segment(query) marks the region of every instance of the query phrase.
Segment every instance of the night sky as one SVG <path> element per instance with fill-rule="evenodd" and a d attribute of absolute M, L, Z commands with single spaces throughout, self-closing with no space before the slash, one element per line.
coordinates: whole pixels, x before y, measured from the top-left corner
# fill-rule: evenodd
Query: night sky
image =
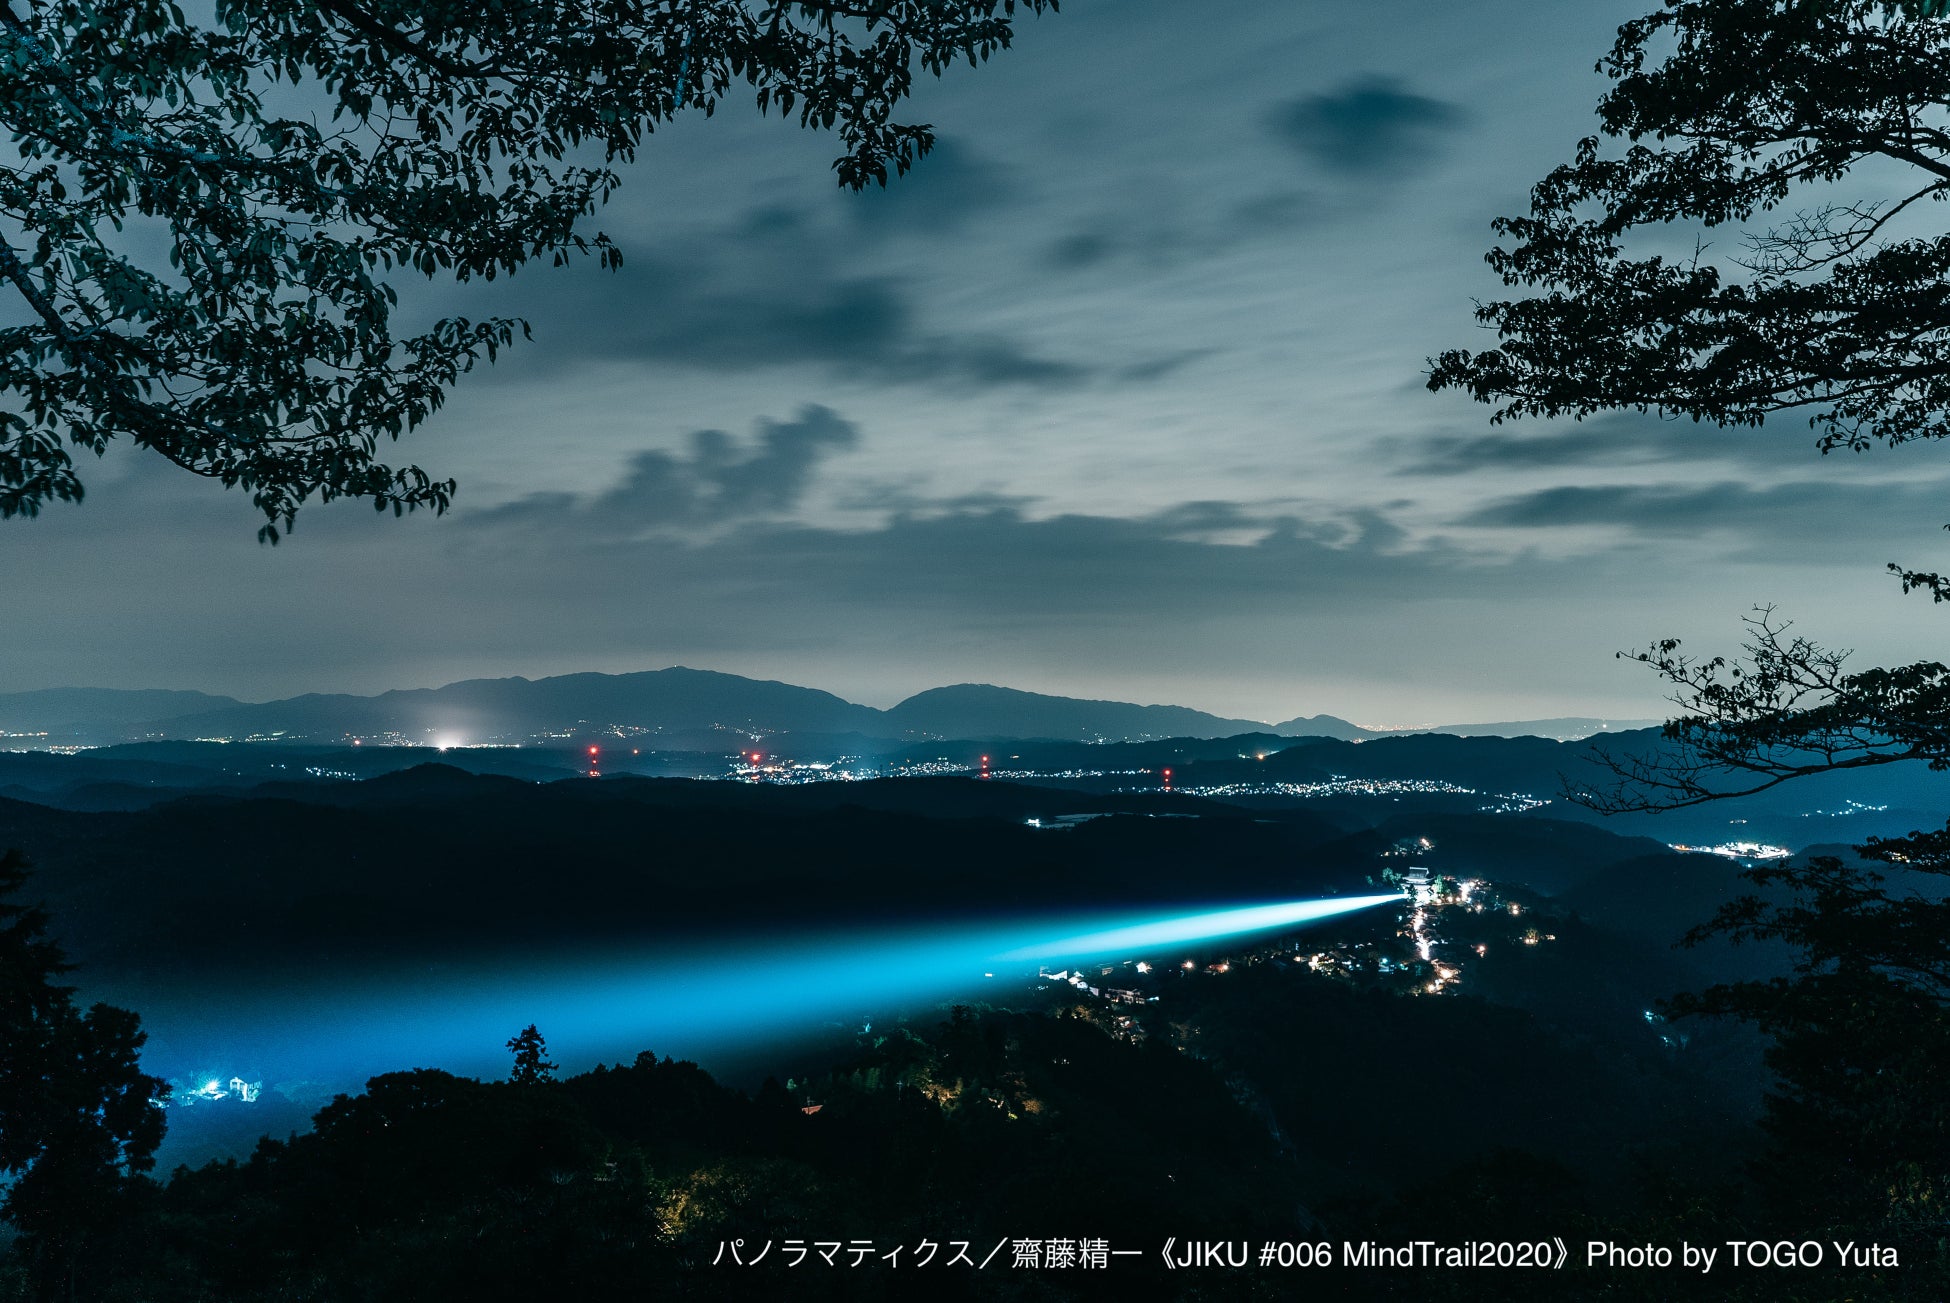
<path fill-rule="evenodd" d="M 1809 637 L 1857 649 L 1861 664 L 1933 656 L 1939 616 L 1881 574 L 1885 561 L 1942 569 L 1950 460 L 1930 446 L 1822 458 L 1799 417 L 1741 432 L 1631 415 L 1490 427 L 1487 408 L 1423 389 L 1425 358 L 1447 346 L 1485 347 L 1470 307 L 1503 289 L 1482 262 L 1492 221 L 1594 126 L 1598 54 L 1643 4 L 1065 1 L 1061 15 L 1024 22 L 1015 51 L 924 87 L 911 116 L 936 124 L 937 152 L 885 194 L 845 195 L 831 181 L 836 142 L 734 105 L 659 132 L 598 224 L 624 247 L 623 271 L 532 267 L 509 284 L 412 288 L 413 314 L 526 315 L 537 337 L 463 383 L 445 411 L 393 453 L 461 483 L 454 512 L 397 521 L 358 504 L 306 509 L 285 544 L 260 547 L 249 500 L 132 453 L 83 468 L 89 500 L 4 524 L 0 691 L 67 685 L 197 688 L 251 698 L 434 685 L 462 678 L 693 665 L 821 687 L 878 706 L 934 684 L 981 680 L 1047 692 L 1169 702 L 1270 721 L 1323 710 L 1373 724 L 1662 713 L 1657 682 L 1611 654 L 1671 633 L 1704 650 L 1731 650 L 1743 611 L 1773 602 Z"/>

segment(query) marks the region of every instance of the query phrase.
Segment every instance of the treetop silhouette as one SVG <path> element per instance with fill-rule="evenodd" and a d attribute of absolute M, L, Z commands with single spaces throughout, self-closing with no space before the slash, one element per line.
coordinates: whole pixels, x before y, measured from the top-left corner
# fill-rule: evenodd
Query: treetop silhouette
<path fill-rule="evenodd" d="M 427 421 L 457 379 L 530 331 L 523 320 L 448 318 L 402 333 L 395 324 L 398 275 L 494 279 L 539 259 L 559 265 L 585 254 L 614 269 L 620 248 L 584 223 L 611 195 L 645 135 L 687 108 L 710 115 L 742 84 L 759 107 L 839 135 L 838 183 L 856 190 L 906 171 L 933 143 L 931 127 L 894 119 L 919 67 L 936 75 L 958 60 L 977 65 L 1011 43 L 1016 12 L 1056 10 L 1056 0 L 222 0 L 206 27 L 166 0 L 10 0 L 0 6 L 0 112 L 17 159 L 0 170 L 0 273 L 21 307 L 0 341 L 0 516 L 25 515 L 84 493 L 73 455 L 125 438 L 196 474 L 247 490 L 266 519 L 259 537 L 274 543 L 307 499 L 362 498 L 379 510 L 447 509 L 454 483 L 379 460 L 378 447 Z"/>
<path fill-rule="evenodd" d="M 1494 349 L 1448 351 L 1431 360 L 1430 389 L 1459 388 L 1495 408 L 1495 418 L 1582 416 L 1623 408 L 1722 424 L 1759 425 L 1776 414 L 1807 412 L 1822 451 L 1945 436 L 1950 426 L 1950 239 L 1931 220 L 1950 188 L 1950 27 L 1922 7 L 1864 0 L 1830 3 L 1680 0 L 1623 26 L 1598 68 L 1614 83 L 1599 104 L 1600 130 L 1534 187 L 1529 214 L 1494 223 L 1511 242 L 1486 256 L 1505 284 L 1531 292 L 1478 306 L 1476 318 L 1499 335 Z M 1633 253 L 1631 246 L 1695 230 L 1701 235 L 1690 254 Z"/>

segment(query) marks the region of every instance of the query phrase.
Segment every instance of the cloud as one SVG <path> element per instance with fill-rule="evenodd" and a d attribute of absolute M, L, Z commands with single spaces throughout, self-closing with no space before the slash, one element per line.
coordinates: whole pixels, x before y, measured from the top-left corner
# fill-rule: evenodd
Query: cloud
<path fill-rule="evenodd" d="M 891 177 L 885 187 L 874 186 L 856 194 L 847 194 L 842 198 L 853 218 L 877 231 L 932 236 L 956 230 L 974 218 L 1019 196 L 1020 188 L 1007 170 L 954 137 L 937 136 L 933 149 L 903 177 Z"/>
<path fill-rule="evenodd" d="M 840 506 L 879 513 L 878 524 L 844 527 L 804 523 L 793 516 L 829 459 L 859 446 L 858 428 L 829 408 L 808 404 L 791 421 L 762 421 L 744 441 L 712 429 L 693 433 L 682 451 L 649 449 L 632 456 L 615 486 L 591 495 L 539 493 L 467 517 L 454 542 L 465 569 L 514 585 L 520 575 L 546 575 L 562 596 L 581 586 L 623 594 L 644 587 L 683 592 L 689 609 L 720 610 L 716 587 L 769 610 L 802 610 L 800 620 L 824 626 L 841 617 L 809 614 L 811 609 L 935 612 L 926 622 L 1020 625 L 1083 616 L 1132 629 L 1155 617 L 1167 620 L 1264 609 L 1265 602 L 1307 597 L 1340 605 L 1358 592 L 1407 584 L 1452 593 L 1459 554 L 1452 545 L 1420 550 L 1380 509 L 1361 509 L 1340 518 L 1303 519 L 1286 504 L 1194 499 L 1140 515 L 1031 515 L 1037 499 L 991 492 L 930 496 L 919 483 L 840 486 Z"/>
<path fill-rule="evenodd" d="M 709 370 L 741 371 L 804 363 L 822 364 L 848 376 L 891 382 L 1070 387 L 1090 379 L 1095 369 L 1081 362 L 1044 355 L 1028 343 L 995 335 L 932 330 L 922 325 L 911 294 L 891 277 L 829 276 L 813 265 L 796 276 L 751 280 L 750 269 L 728 271 L 698 262 L 666 262 L 649 269 L 642 288 L 646 311 L 620 324 L 610 351 L 688 364 Z"/>
<path fill-rule="evenodd" d="M 1238 238 L 1267 234 L 1278 235 L 1285 234 L 1319 219 L 1323 215 L 1319 197 L 1306 191 L 1278 190 L 1246 198 L 1232 205 L 1226 231 Z"/>
<path fill-rule="evenodd" d="M 1134 361 L 1117 369 L 1117 379 L 1133 383 L 1150 383 L 1164 378 L 1215 354 L 1218 350 L 1206 348 L 1193 348 L 1180 350 Z"/>
<path fill-rule="evenodd" d="M 1466 514 L 1458 523 L 1465 525 L 1524 528 L 1550 528 L 1601 525 L 1624 525 L 1646 533 L 1694 532 L 1704 523 L 1729 523 L 1728 509 L 1751 505 L 1751 493 L 1734 483 L 1721 483 L 1702 487 L 1663 485 L 1559 486 L 1502 499 Z"/>
<path fill-rule="evenodd" d="M 1042 499 L 1034 495 L 1011 494 L 990 490 L 982 490 L 945 496 L 926 494 L 919 486 L 923 477 L 915 476 L 905 481 L 871 480 L 857 481 L 841 489 L 835 496 L 834 505 L 842 510 L 911 517 L 970 512 L 1025 511 Z"/>
<path fill-rule="evenodd" d="M 1896 483 L 1859 481 L 1798 481 L 1759 487 L 1733 480 L 1702 484 L 1559 486 L 1504 498 L 1470 512 L 1456 522 L 1460 525 L 1538 530 L 1589 527 L 1620 528 L 1645 537 L 1695 539 L 1714 534 L 1735 535 L 1743 557 L 1780 561 L 1791 556 L 1849 558 L 1863 544 L 1927 545 L 1946 512 L 1943 479 Z"/>
<path fill-rule="evenodd" d="M 1172 621 L 1251 610 L 1305 595 L 1325 600 L 1340 584 L 1370 584 L 1384 576 L 1413 583 L 1429 573 L 1432 557 L 1383 555 L 1365 540 L 1337 548 L 1321 540 L 1323 529 L 1293 518 L 1268 518 L 1238 503 L 1196 502 L 1136 517 L 1070 514 L 1035 520 L 1013 506 L 893 519 L 878 530 L 852 532 L 781 525 L 771 537 L 738 541 L 792 559 L 786 566 L 846 604 L 909 612 L 931 610 L 968 623 L 1016 626 L 1026 621 L 1087 620 L 1093 629 L 1135 629 L 1155 636 Z M 1252 543 L 1223 541 L 1237 532 L 1258 535 Z M 712 566 L 730 558 L 708 554 L 695 560 Z"/>
<path fill-rule="evenodd" d="M 1043 246 L 1040 262 L 1049 268 L 1064 273 L 1090 271 L 1116 262 L 1160 269 L 1225 255 L 1248 245 L 1290 236 L 1294 231 L 1330 218 L 1333 209 L 1318 194 L 1288 189 L 1250 195 L 1229 203 L 1215 204 L 1211 195 L 1189 191 L 1173 193 L 1169 181 L 1147 179 L 1147 186 L 1130 194 L 1123 205 L 1091 216 L 1071 218 L 1072 227 Z"/>
<path fill-rule="evenodd" d="M 577 277 L 570 302 L 551 309 L 548 344 L 582 358 L 633 359 L 733 374 L 795 366 L 816 366 L 849 379 L 953 387 L 1071 388 L 1097 380 L 1104 370 L 1088 361 L 1053 354 L 1031 339 L 931 322 L 915 282 L 886 272 L 854 270 L 851 258 L 862 238 L 858 232 L 823 228 L 814 215 L 788 206 L 768 205 L 750 210 L 729 226 L 650 257 L 628 261 L 616 276 Z"/>
<path fill-rule="evenodd" d="M 44 618 L 0 645 L 22 686 L 102 673 L 138 653 L 161 679 L 273 696 L 331 685 L 368 690 L 481 675 L 630 669 L 681 661 L 809 683 L 873 698 L 961 678 L 1122 694 L 1121 684 L 1228 684 L 1315 701 L 1280 716 L 1331 707 L 1349 683 L 1519 683 L 1512 693 L 1585 694 L 1612 650 L 1668 633 L 1689 636 L 1780 590 L 1720 561 L 1736 550 L 1710 528 L 1773 531 L 1743 545 L 1764 558 L 1785 553 L 1787 537 L 1838 554 L 1864 542 L 1865 512 L 1918 506 L 1925 523 L 1912 537 L 1926 546 L 1937 518 L 1933 488 L 1863 485 L 1839 508 L 1822 509 L 1823 484 L 1748 491 L 1737 483 L 1564 490 L 1490 503 L 1479 518 L 1536 530 L 1541 545 L 1516 548 L 1456 529 L 1439 538 L 1403 534 L 1404 503 L 1327 509 L 1211 496 L 1145 512 L 1050 512 L 1049 502 L 992 493 L 927 494 L 924 480 L 857 495 L 844 526 L 795 519 L 865 437 L 831 410 L 810 406 L 737 437 L 706 430 L 619 463 L 615 484 L 594 494 L 536 494 L 497 510 L 383 523 L 356 503 L 319 508 L 280 549 L 249 548 L 247 522 L 150 514 L 146 480 L 32 524 L 10 601 Z M 1628 521 L 1685 543 L 1626 541 L 1603 550 L 1551 545 L 1550 526 Z M 104 571 L 77 541 L 119 521 L 142 530 L 113 539 L 121 563 Z M 257 620 L 241 626 L 222 617 L 237 592 L 249 593 Z M 140 638 L 83 637 L 112 612 Z M 41 650 L 46 637 L 93 657 L 80 669 Z M 1879 547 L 1856 568 L 1871 580 L 1888 554 Z M 188 566 L 204 578 L 190 591 L 173 582 Z"/>
<path fill-rule="evenodd" d="M 895 627 L 910 632 L 1032 630 L 1042 639 L 1117 633 L 1148 639 L 1185 635 L 1191 623 L 1279 618 L 1278 611 L 1350 612 L 1375 599 L 1431 598 L 1492 589 L 1500 565 L 1473 570 L 1451 550 L 1388 552 L 1377 546 L 1380 533 L 1267 515 L 1239 503 L 1198 502 L 1136 517 L 1071 514 L 1037 519 L 1015 504 L 896 514 L 877 527 L 851 530 L 771 519 L 715 534 L 650 536 L 592 512 L 530 532 L 508 526 L 473 536 L 472 546 L 501 559 L 467 568 L 514 583 L 546 572 L 567 601 L 579 589 L 654 602 L 662 625 L 682 620 L 694 638 L 737 611 L 761 611 L 802 632 Z"/>
<path fill-rule="evenodd" d="M 588 538 L 632 538 L 678 526 L 734 524 L 787 511 L 800 503 L 820 464 L 830 453 L 854 448 L 859 438 L 857 427 L 826 407 L 808 404 L 791 422 L 759 421 L 754 439 L 743 446 L 721 430 L 707 429 L 692 433 L 688 457 L 661 450 L 643 450 L 630 459 L 624 479 L 611 490 L 586 498 L 560 493 L 537 493 L 469 517 L 470 525 L 498 529 L 571 529 Z"/>
<path fill-rule="evenodd" d="M 1111 258 L 1118 252 L 1119 242 L 1110 232 L 1102 230 L 1079 230 L 1059 238 L 1050 245 L 1047 254 L 1047 262 L 1056 269 L 1065 271 L 1080 270 L 1095 266 Z"/>
<path fill-rule="evenodd" d="M 1394 170 L 1432 155 L 1435 137 L 1458 126 L 1465 115 L 1453 104 L 1407 91 L 1394 80 L 1370 76 L 1345 83 L 1335 91 L 1301 97 L 1278 105 L 1268 118 L 1269 128 L 1286 144 L 1330 170 L 1348 176 L 1368 176 Z"/>
<path fill-rule="evenodd" d="M 1286 508 L 1226 500 L 1192 500 L 1138 515 L 1031 515 L 1035 499 L 987 493 L 931 497 L 913 486 L 878 486 L 849 505 L 885 511 L 879 523 L 862 528 L 804 523 L 790 514 L 825 458 L 855 445 L 852 424 L 824 408 L 808 407 L 793 422 L 762 425 L 759 437 L 738 445 L 711 431 L 693 436 L 688 456 L 640 452 L 617 487 L 585 499 L 542 493 L 477 517 L 460 546 L 470 572 L 495 574 L 500 584 L 546 574 L 560 601 L 578 590 L 655 598 L 663 618 L 705 625 L 735 609 L 763 610 L 804 630 L 867 626 L 958 630 L 1068 626 L 1125 630 L 1152 638 L 1184 621 L 1249 618 L 1295 602 L 1341 610 L 1386 594 L 1453 597 L 1494 576 L 1502 563 L 1481 564 L 1451 543 L 1419 548 L 1379 510 L 1365 509 L 1341 518 L 1305 519 Z M 698 528 L 710 522 L 736 522 L 736 529 Z"/>
<path fill-rule="evenodd" d="M 1815 451 L 1815 434 L 1804 429 L 1794 433 L 1750 427 L 1719 427 L 1691 422 L 1629 415 L 1596 418 L 1534 435 L 1491 434 L 1468 436 L 1440 435 L 1419 442 L 1414 460 L 1393 472 L 1398 475 L 1448 476 L 1539 469 L 1730 461 L 1755 465 L 1779 465 L 1783 454 L 1796 451 L 1797 433 L 1804 452 Z"/>

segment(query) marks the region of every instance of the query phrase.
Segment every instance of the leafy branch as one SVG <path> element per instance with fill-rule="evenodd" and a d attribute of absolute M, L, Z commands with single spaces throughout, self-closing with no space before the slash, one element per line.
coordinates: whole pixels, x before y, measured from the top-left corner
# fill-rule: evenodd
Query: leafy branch
<path fill-rule="evenodd" d="M 711 114 L 741 85 L 757 106 L 839 135 L 838 183 L 857 190 L 904 172 L 932 146 L 932 128 L 896 120 L 920 70 L 984 61 L 1011 43 L 1016 13 L 1055 10 L 1055 0 L 856 0 L 846 3 L 669 0 L 219 0 L 210 26 L 193 24 L 171 0 L 49 0 L 24 11 L 0 1 L 0 113 L 15 155 L 0 171 L 0 280 L 28 305 L 27 320 L 0 331 L 0 517 L 36 514 L 45 503 L 83 497 L 75 449 L 100 454 L 123 437 L 199 474 L 248 491 L 266 520 L 259 537 L 274 543 L 304 502 L 354 496 L 393 513 L 449 507 L 454 482 L 383 462 L 379 447 L 428 421 L 460 378 L 530 333 L 518 318 L 445 319 L 412 333 L 396 333 L 397 275 L 494 280 L 539 259 L 557 265 L 586 256 L 613 270 L 622 251 L 587 223 L 611 196 L 644 137 L 685 109 Z"/>

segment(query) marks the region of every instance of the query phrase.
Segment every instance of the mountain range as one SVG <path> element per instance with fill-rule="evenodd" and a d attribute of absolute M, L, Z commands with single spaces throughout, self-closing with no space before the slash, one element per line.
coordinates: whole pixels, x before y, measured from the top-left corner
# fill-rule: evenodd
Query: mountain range
<path fill-rule="evenodd" d="M 981 684 L 961 684 L 925 690 L 886 710 L 852 703 L 826 691 L 711 671 L 677 667 L 633 673 L 465 680 L 438 688 L 394 690 L 371 696 L 311 694 L 257 704 L 197 692 L 74 688 L 0 694 L 0 746 L 91 746 L 146 739 L 272 740 L 340 743 L 354 738 L 403 744 L 465 745 L 622 736 L 669 749 L 727 749 L 781 734 L 847 735 L 906 742 L 936 738 L 1040 738 L 1092 742 L 1138 741 L 1168 737 L 1210 738 L 1268 731 L 1265 722 L 1222 717 L 1186 707 L 1069 698 Z M 1410 731 L 1573 738 L 1604 730 L 1647 726 L 1654 721 L 1556 720 L 1442 727 Z M 1274 725 L 1276 734 L 1362 741 L 1399 732 L 1368 730 L 1332 715 L 1313 715 Z"/>

